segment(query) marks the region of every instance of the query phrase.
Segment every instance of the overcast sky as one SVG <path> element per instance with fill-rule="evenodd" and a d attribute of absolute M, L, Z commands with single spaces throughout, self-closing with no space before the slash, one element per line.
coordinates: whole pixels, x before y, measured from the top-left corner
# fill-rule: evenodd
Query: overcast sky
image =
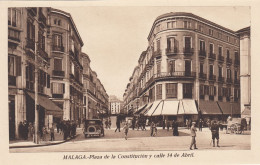
<path fill-rule="evenodd" d="M 170 12 L 189 12 L 209 20 L 230 29 L 235 31 L 245 27 L 250 26 L 250 7 L 55 7 L 71 14 L 84 43 L 82 51 L 88 54 L 91 60 L 91 68 L 97 73 L 98 77 L 109 95 L 115 95 L 121 99 L 131 76 L 135 66 L 137 66 L 139 57 L 142 51 L 146 50 L 148 43 L 147 38 L 154 21 L 159 15 Z"/>

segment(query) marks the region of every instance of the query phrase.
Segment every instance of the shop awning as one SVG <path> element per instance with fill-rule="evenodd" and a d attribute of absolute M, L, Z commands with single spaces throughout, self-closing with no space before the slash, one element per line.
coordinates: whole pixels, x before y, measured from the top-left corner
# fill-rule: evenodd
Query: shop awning
<path fill-rule="evenodd" d="M 149 110 L 146 114 L 146 116 L 152 116 L 153 112 L 154 113 L 161 101 L 162 100 L 158 101 L 154 101 L 153 104 Z"/>
<path fill-rule="evenodd" d="M 163 106 L 162 113 L 160 114 L 165 115 L 177 115 L 178 111 L 179 101 L 177 100 L 164 100 L 163 102 Z"/>
<path fill-rule="evenodd" d="M 63 110 L 60 108 L 47 97 L 39 94 L 38 97 L 38 104 L 45 109 L 45 114 L 48 115 L 53 115 L 55 117 L 62 117 L 63 114 Z M 29 96 L 34 100 L 35 100 L 35 94 L 30 92 L 26 92 L 28 95 Z"/>
<path fill-rule="evenodd" d="M 197 108 L 195 102 L 195 100 L 182 100 L 179 102 L 182 102 L 182 104 L 184 112 L 183 111 L 179 111 L 178 114 L 198 114 Z M 179 109 L 181 108 L 181 104 L 180 103 Z"/>
<path fill-rule="evenodd" d="M 146 115 L 146 114 L 150 109 L 152 107 L 153 103 L 149 103 L 140 113 L 140 114 L 145 115 Z"/>
<path fill-rule="evenodd" d="M 231 113 L 234 114 L 241 114 L 240 108 L 240 104 L 238 103 L 232 103 L 232 113 L 231 110 L 231 103 L 229 102 L 218 102 L 218 104 L 222 111 L 224 115 L 230 115 Z"/>
<path fill-rule="evenodd" d="M 245 107 L 244 111 L 241 113 L 241 117 L 245 117 L 243 118 L 247 117 L 251 117 L 251 111 L 249 107 Z"/>
<path fill-rule="evenodd" d="M 152 116 L 158 116 L 162 115 L 162 111 L 164 103 L 164 101 L 161 101 L 153 113 Z"/>
<path fill-rule="evenodd" d="M 143 109 L 144 111 L 144 108 L 148 105 L 146 104 L 138 108 L 138 110 L 133 114 L 138 115 Z"/>
<path fill-rule="evenodd" d="M 222 115 L 222 112 L 219 107 L 217 103 L 217 102 L 212 101 L 208 101 L 200 100 L 199 103 L 199 108 L 202 114 L 205 115 Z"/>

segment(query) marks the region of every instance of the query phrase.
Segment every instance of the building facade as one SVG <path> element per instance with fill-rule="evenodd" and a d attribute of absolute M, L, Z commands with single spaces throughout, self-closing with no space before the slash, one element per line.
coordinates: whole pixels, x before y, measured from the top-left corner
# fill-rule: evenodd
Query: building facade
<path fill-rule="evenodd" d="M 239 36 L 233 31 L 190 13 L 177 12 L 179 13 L 167 13 L 156 18 L 148 36 L 148 48 L 139 56 L 138 65 L 134 70 L 123 96 L 125 108 L 128 112 L 132 106 L 134 110 L 151 109 L 146 111 L 146 115 L 151 116 L 160 116 L 167 119 L 169 117 L 176 119 L 183 123 L 186 119 L 197 120 L 201 115 L 204 119 L 209 118 L 225 118 L 230 115 L 233 116 L 240 116 L 240 61 Z"/>
<path fill-rule="evenodd" d="M 44 126 L 51 127 L 54 122 L 61 120 L 72 120 L 76 121 L 107 113 L 108 109 L 108 96 L 96 73 L 92 71 L 89 65 L 90 61 L 86 54 L 81 52 L 83 43 L 75 24 L 70 14 L 63 11 L 51 8 L 30 7 L 26 8 L 8 8 L 8 79 L 9 125 L 9 131 L 10 139 L 18 138 L 18 129 L 20 122 L 35 123 L 35 114 L 36 108 L 39 113 L 39 131 Z"/>
<path fill-rule="evenodd" d="M 123 113 L 122 110 L 123 106 L 123 102 L 116 97 L 117 96 L 111 95 L 109 97 L 109 114 L 112 115 L 116 115 L 122 113 Z"/>

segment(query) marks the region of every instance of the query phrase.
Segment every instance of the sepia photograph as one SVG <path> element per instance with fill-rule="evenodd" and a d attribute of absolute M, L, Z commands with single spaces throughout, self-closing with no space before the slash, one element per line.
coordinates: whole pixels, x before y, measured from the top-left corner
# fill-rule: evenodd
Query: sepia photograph
<path fill-rule="evenodd" d="M 114 5 L 70 5 L 59 3 L 54 6 L 50 3 L 43 5 L 16 5 L 5 6 L 6 16 L 4 26 L 8 31 L 4 41 L 7 46 L 6 51 L 8 58 L 1 62 L 5 66 L 4 75 L 8 76 L 5 86 L 7 90 L 6 98 L 8 111 L 8 123 L 6 131 L 9 156 L 21 153 L 30 155 L 59 153 L 62 160 L 91 159 L 121 159 L 129 160 L 144 159 L 157 159 L 162 158 L 165 163 L 174 157 L 189 158 L 195 157 L 196 153 L 217 152 L 250 152 L 252 148 L 251 117 L 251 33 L 251 9 L 250 5 L 239 6 L 235 5 L 225 6 L 181 6 L 167 5 L 147 6 L 129 5 L 124 6 Z"/>

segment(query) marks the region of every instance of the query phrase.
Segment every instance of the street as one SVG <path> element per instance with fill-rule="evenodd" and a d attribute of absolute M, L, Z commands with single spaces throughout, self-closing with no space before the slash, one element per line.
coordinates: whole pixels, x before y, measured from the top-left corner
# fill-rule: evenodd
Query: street
<path fill-rule="evenodd" d="M 168 131 L 160 128 L 159 127 L 158 132 L 156 137 L 151 137 L 149 128 L 145 131 L 138 130 L 140 131 L 129 129 L 128 140 L 124 139 L 124 132 L 114 132 L 115 129 L 105 130 L 105 137 L 101 137 L 85 138 L 82 133 L 80 128 L 77 131 L 78 135 L 76 139 L 62 144 L 49 146 L 40 147 L 24 148 L 18 148 L 10 149 L 10 153 L 15 153 L 24 152 L 28 153 L 39 152 L 84 152 L 107 151 L 169 151 L 188 151 L 191 139 L 190 134 L 190 130 L 185 129 L 180 127 L 179 132 L 180 136 L 172 136 L 172 130 Z M 220 147 L 212 147 L 211 142 L 211 131 L 207 128 L 203 128 L 203 132 L 197 132 L 197 138 L 196 138 L 198 150 L 195 151 L 206 150 L 250 150 L 251 146 L 251 137 L 250 132 L 246 132 L 243 134 L 226 134 L 225 131 L 220 131 Z"/>

